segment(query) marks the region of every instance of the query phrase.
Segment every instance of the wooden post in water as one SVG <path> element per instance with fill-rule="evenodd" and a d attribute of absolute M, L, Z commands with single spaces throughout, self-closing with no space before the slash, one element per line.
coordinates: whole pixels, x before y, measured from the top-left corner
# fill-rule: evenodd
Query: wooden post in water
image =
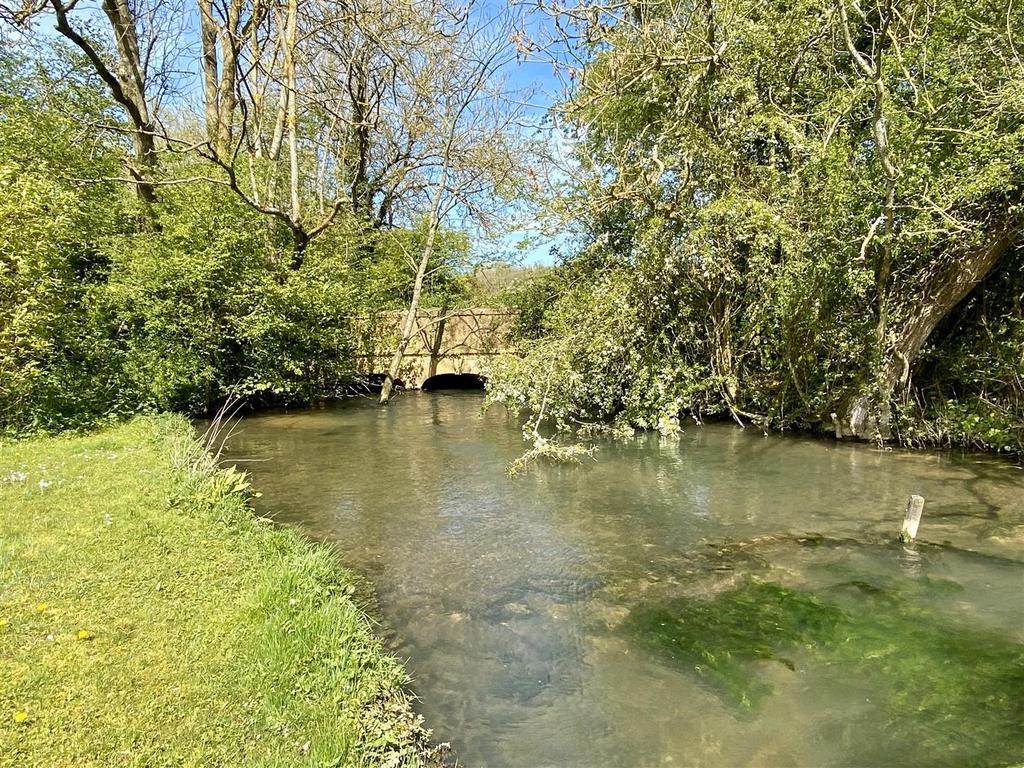
<path fill-rule="evenodd" d="M 922 516 L 925 500 L 922 496 L 914 494 L 909 497 L 904 522 L 899 537 L 899 542 L 908 543 L 912 541 L 916 538 L 919 525 Z"/>

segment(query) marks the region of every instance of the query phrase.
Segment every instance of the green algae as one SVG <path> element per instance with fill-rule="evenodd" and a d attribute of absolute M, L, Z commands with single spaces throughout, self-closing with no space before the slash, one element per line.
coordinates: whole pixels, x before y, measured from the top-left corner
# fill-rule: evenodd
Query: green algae
<path fill-rule="evenodd" d="M 858 764 L 891 764 L 897 754 L 905 764 L 954 765 L 1009 765 L 1024 757 L 1024 645 L 1008 638 L 955 623 L 916 605 L 912 597 L 923 589 L 956 592 L 955 583 L 908 584 L 904 591 L 891 582 L 848 581 L 818 593 L 791 589 L 775 583 L 749 579 L 709 600 L 683 598 L 634 610 L 626 622 L 627 630 L 641 643 L 674 662 L 689 668 L 741 718 L 755 718 L 774 690 L 757 661 L 772 660 L 797 669 L 787 654 L 797 653 L 806 666 L 801 673 L 824 673 L 871 681 L 873 710 L 866 721 L 851 724 L 865 736 L 855 740 L 851 760 Z"/>
<path fill-rule="evenodd" d="M 834 634 L 843 617 L 841 611 L 811 596 L 794 592 L 776 584 L 751 580 L 713 600 L 679 599 L 664 605 L 638 609 L 627 619 L 627 624 L 645 644 L 654 647 L 676 661 L 690 666 L 727 701 L 742 711 L 754 710 L 772 690 L 770 685 L 751 672 L 749 661 L 771 659 L 791 666 L 783 654 L 795 646 L 810 646 Z"/>

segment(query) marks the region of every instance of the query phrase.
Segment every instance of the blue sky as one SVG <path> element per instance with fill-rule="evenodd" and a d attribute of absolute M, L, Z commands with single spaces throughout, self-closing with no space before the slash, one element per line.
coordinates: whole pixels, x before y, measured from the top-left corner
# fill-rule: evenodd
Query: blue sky
<path fill-rule="evenodd" d="M 520 57 L 506 65 L 502 74 L 507 78 L 507 86 L 510 92 L 530 93 L 528 116 L 539 125 L 546 112 L 558 97 L 561 90 L 561 85 L 550 63 Z M 519 253 L 517 259 L 524 264 L 552 264 L 554 260 L 550 249 L 566 241 L 565 237 L 554 237 L 542 235 L 538 230 L 527 227 L 501 238 L 497 251 L 517 251 L 520 242 L 526 239 L 532 242 L 529 248 Z M 535 10 L 532 14 L 523 4 L 508 3 L 503 0 L 481 0 L 472 11 L 482 23 L 511 11 L 526 28 L 527 35 L 540 36 L 545 17 Z M 546 128 L 546 140 L 555 141 L 551 128 Z M 528 132 L 535 135 L 534 130 Z"/>

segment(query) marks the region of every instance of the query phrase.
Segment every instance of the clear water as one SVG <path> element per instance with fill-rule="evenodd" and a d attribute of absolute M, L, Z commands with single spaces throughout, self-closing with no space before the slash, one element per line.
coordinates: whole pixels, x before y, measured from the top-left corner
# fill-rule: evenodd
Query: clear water
<path fill-rule="evenodd" d="M 724 424 L 689 427 L 679 439 L 645 435 L 629 441 L 599 441 L 594 460 L 577 467 L 543 465 L 512 481 L 503 469 L 526 448 L 518 424 L 496 410 L 481 417 L 478 393 L 404 394 L 385 410 L 359 400 L 332 409 L 248 416 L 228 445 L 229 455 L 252 474 L 261 511 L 336 546 L 345 564 L 369 578 L 376 591 L 385 632 L 411 672 L 419 708 L 438 739 L 451 742 L 461 764 L 472 766 L 654 766 L 1004 765 L 1024 760 L 1024 470 L 989 457 L 903 452 L 789 436 L 770 436 Z M 910 492 L 928 499 L 918 544 L 906 548 L 894 542 Z M 824 627 L 814 616 L 834 617 Z"/>

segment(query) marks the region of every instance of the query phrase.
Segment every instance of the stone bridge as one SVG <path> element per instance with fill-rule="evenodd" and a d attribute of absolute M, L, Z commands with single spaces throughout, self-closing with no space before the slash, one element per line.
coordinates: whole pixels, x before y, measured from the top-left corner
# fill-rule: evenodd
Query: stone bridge
<path fill-rule="evenodd" d="M 490 361 L 496 356 L 509 351 L 508 336 L 518 313 L 508 308 L 477 307 L 447 310 L 426 308 L 417 312 L 417 330 L 406 351 L 398 377 L 405 388 L 430 388 L 447 383 L 461 384 L 480 382 L 486 376 Z M 392 311 L 378 314 L 372 318 L 365 318 L 368 328 L 365 351 L 360 357 L 361 372 L 369 376 L 386 373 L 399 338 L 406 311 Z M 451 377 L 466 375 L 461 382 Z"/>

